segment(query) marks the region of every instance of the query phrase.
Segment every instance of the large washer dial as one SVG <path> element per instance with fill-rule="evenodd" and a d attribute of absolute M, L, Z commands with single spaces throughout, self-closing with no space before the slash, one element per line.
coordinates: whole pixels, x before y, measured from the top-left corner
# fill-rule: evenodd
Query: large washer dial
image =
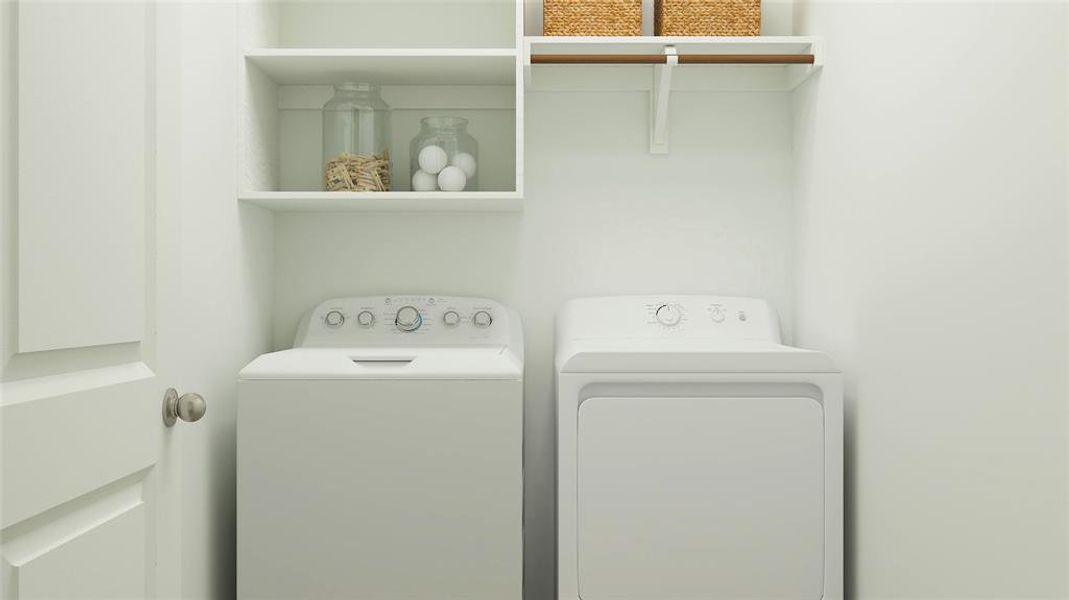
<path fill-rule="evenodd" d="M 655 315 L 658 322 L 662 325 L 670 327 L 678 325 L 682 319 L 682 314 L 678 307 L 674 305 L 665 304 L 658 307 Z"/>
<path fill-rule="evenodd" d="M 395 319 L 395 325 L 400 331 L 411 332 L 417 330 L 422 324 L 422 315 L 416 307 L 410 305 L 406 305 L 398 309 Z"/>
<path fill-rule="evenodd" d="M 331 310 L 325 315 L 324 320 L 326 325 L 332 328 L 337 328 L 344 324 L 345 320 L 344 314 L 338 310 Z"/>

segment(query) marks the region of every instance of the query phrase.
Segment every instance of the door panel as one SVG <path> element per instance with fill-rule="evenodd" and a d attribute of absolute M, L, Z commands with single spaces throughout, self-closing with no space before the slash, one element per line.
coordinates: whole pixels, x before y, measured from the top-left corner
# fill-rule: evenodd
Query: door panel
<path fill-rule="evenodd" d="M 154 375 L 144 364 L 138 364 L 129 369 L 113 369 L 112 377 L 131 377 L 128 381 L 107 385 L 96 385 L 59 395 L 30 396 L 45 384 L 34 380 L 21 390 L 18 385 L 5 386 L 2 428 L 4 454 L 0 463 L 3 475 L 1 526 L 6 527 L 153 465 L 157 458 L 160 432 L 154 421 L 159 420 L 160 406 L 150 401 L 155 395 Z"/>
<path fill-rule="evenodd" d="M 580 405 L 578 429 L 578 569 L 580 594 L 584 600 L 762 598 L 819 599 L 823 593 L 824 469 L 823 409 L 811 398 L 589 398 Z"/>
<path fill-rule="evenodd" d="M 165 518 L 177 511 L 164 483 L 173 479 L 170 446 L 161 418 L 160 344 L 156 334 L 166 324 L 155 307 L 158 298 L 177 295 L 179 280 L 161 286 L 154 267 L 158 255 L 173 256 L 177 244 L 164 246 L 156 236 L 157 194 L 156 86 L 158 26 L 170 31 L 151 2 L 61 2 L 28 0 L 0 3 L 0 165 L 3 222 L 0 226 L 0 302 L 4 307 L 0 324 L 0 480 L 0 592 L 3 598 L 148 598 L 177 595 L 175 586 L 160 587 L 161 571 L 171 583 L 179 560 L 174 521 Z"/>
<path fill-rule="evenodd" d="M 17 146 L 18 290 L 18 350 L 26 352 L 140 341 L 144 323 L 145 277 L 145 201 L 152 182 L 151 109 L 153 96 L 151 32 L 147 31 L 151 10 L 147 2 L 68 2 L 26 1 L 18 3 L 17 92 L 18 128 Z"/>
<path fill-rule="evenodd" d="M 90 590 L 98 598 L 143 598 L 152 587 L 150 565 L 146 564 L 146 549 L 128 541 L 147 539 L 151 525 L 146 507 L 144 471 L 105 488 L 56 508 L 5 533 L 4 579 L 8 584 L 5 596 L 23 600 L 33 598 L 81 598 Z"/>

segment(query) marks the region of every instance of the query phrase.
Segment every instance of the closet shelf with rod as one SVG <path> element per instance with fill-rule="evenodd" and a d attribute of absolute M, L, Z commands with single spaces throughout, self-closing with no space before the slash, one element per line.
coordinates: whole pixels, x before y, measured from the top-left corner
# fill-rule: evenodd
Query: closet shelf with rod
<path fill-rule="evenodd" d="M 823 67 L 822 43 L 820 38 L 791 36 L 727 37 L 556 37 L 526 36 L 523 45 L 524 76 L 527 89 L 533 91 L 643 91 L 650 93 L 650 153 L 662 154 L 668 151 L 667 128 L 668 107 L 673 91 L 791 91 Z"/>

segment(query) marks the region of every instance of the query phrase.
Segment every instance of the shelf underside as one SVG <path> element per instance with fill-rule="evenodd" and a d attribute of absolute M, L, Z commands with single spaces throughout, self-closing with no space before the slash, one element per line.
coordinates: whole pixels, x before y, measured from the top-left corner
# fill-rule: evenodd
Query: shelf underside
<path fill-rule="evenodd" d="M 675 57 L 680 65 L 690 64 L 723 65 L 737 64 L 742 65 L 757 65 L 814 64 L 815 58 L 813 54 L 794 55 L 790 54 L 682 54 Z M 560 54 L 548 53 L 533 55 L 529 58 L 532 64 L 668 64 L 670 56 L 664 54 Z"/>
<path fill-rule="evenodd" d="M 551 37 L 529 36 L 524 39 L 530 55 L 562 54 L 623 55 L 639 55 L 664 54 L 665 47 L 673 46 L 679 55 L 770 55 L 796 56 L 813 53 L 817 39 L 808 37 L 783 36 L 753 37 L 684 37 L 652 36 L 620 37 Z"/>
<path fill-rule="evenodd" d="M 517 63 L 517 52 L 513 49 L 259 49 L 246 52 L 247 61 L 259 68 L 276 83 L 289 85 L 332 84 L 348 81 L 357 81 L 385 85 L 497 85 L 514 83 Z"/>
<path fill-rule="evenodd" d="M 341 211 L 364 212 L 513 212 L 522 210 L 522 195 L 517 192 L 357 192 L 269 192 L 245 192 L 238 197 L 241 201 L 277 211 Z"/>

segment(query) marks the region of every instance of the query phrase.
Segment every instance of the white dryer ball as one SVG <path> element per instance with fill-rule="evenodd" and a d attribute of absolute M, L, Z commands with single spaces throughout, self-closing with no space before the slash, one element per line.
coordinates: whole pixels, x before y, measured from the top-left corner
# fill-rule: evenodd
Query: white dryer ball
<path fill-rule="evenodd" d="M 412 190 L 420 192 L 431 191 L 437 190 L 437 177 L 421 169 L 416 171 L 412 178 Z"/>
<path fill-rule="evenodd" d="M 429 145 L 420 150 L 418 157 L 419 168 L 429 174 L 438 174 L 442 169 L 448 165 L 448 157 L 446 151 L 441 147 L 434 145 Z"/>
<path fill-rule="evenodd" d="M 455 155 L 451 161 L 450 164 L 463 170 L 467 178 L 471 178 L 475 176 L 477 164 L 475 158 L 471 153 L 462 152 Z"/>
<path fill-rule="evenodd" d="M 442 191 L 457 192 L 464 190 L 467 182 L 467 177 L 461 168 L 454 166 L 447 166 L 438 175 L 438 186 Z"/>

